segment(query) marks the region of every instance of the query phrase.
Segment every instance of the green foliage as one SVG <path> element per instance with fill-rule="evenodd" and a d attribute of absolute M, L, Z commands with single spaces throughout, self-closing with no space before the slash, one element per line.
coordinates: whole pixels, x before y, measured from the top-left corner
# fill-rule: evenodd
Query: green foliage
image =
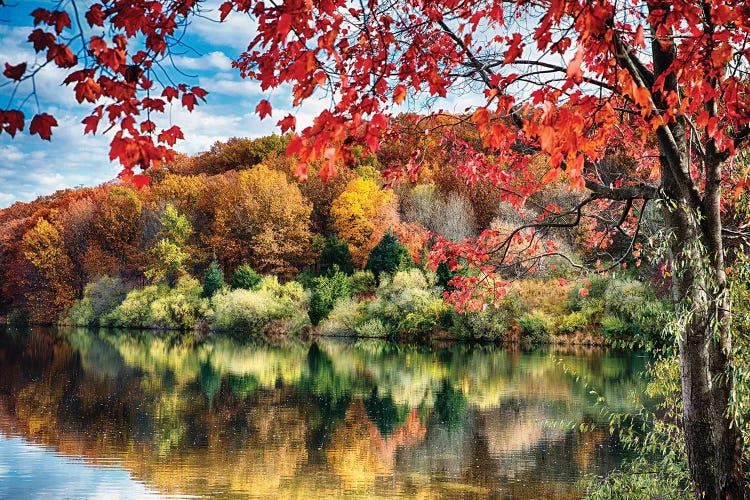
<path fill-rule="evenodd" d="M 377 285 L 375 275 L 370 271 L 356 271 L 350 278 L 350 290 L 353 295 L 363 295 L 373 293 L 376 289 Z"/>
<path fill-rule="evenodd" d="M 214 257 L 205 274 L 203 286 L 203 293 L 204 297 L 210 298 L 218 291 L 222 289 L 225 285 L 223 272 L 222 271 L 215 256 Z"/>
<path fill-rule="evenodd" d="M 482 311 L 465 313 L 462 317 L 463 319 L 462 326 L 468 336 L 477 339 L 500 339 L 510 330 L 514 323 L 518 321 L 518 317 L 520 313 L 520 308 L 517 293 L 511 293 L 495 304 L 487 305 Z"/>
<path fill-rule="evenodd" d="M 414 267 L 414 263 L 407 248 L 399 243 L 397 237 L 388 230 L 376 246 L 371 251 L 365 269 L 372 272 L 375 276 L 379 278 L 381 273 L 386 273 L 392 275 L 399 271 L 402 271 Z"/>
<path fill-rule="evenodd" d="M 238 289 L 255 290 L 260 284 L 262 280 L 262 276 L 258 274 L 251 268 L 249 264 L 245 263 L 236 269 L 231 278 L 231 287 L 234 289 Z"/>
<path fill-rule="evenodd" d="M 210 314 L 209 301 L 202 297 L 203 290 L 199 281 L 187 275 L 179 278 L 174 289 L 166 286 L 148 286 L 144 288 L 131 291 L 117 308 L 112 312 L 111 317 L 108 321 L 114 326 L 132 328 L 151 328 L 189 330 L 194 328 L 197 320 Z"/>
<path fill-rule="evenodd" d="M 649 346 L 655 343 L 662 344 L 667 342 L 664 326 L 669 322 L 672 317 L 671 307 L 665 302 L 658 299 L 655 295 L 654 291 L 641 282 L 630 279 L 611 279 L 604 294 L 606 315 L 619 317 L 622 321 L 628 324 L 627 336 L 645 346 Z"/>
<path fill-rule="evenodd" d="M 381 338 L 387 337 L 389 334 L 389 330 L 379 318 L 371 318 L 358 325 L 355 330 L 358 336 L 364 337 Z"/>
<path fill-rule="evenodd" d="M 312 289 L 314 279 L 319 275 L 313 270 L 309 269 L 305 269 L 297 275 L 295 280 L 299 283 L 306 289 Z"/>
<path fill-rule="evenodd" d="M 320 271 L 324 274 L 334 273 L 336 269 L 348 275 L 354 273 L 354 266 L 347 242 L 338 238 L 336 234 L 326 239 L 320 254 Z"/>
<path fill-rule="evenodd" d="M 193 329 L 198 319 L 203 318 L 209 313 L 209 300 L 202 296 L 203 288 L 197 279 L 187 276 L 178 279 L 176 286 L 156 299 L 151 305 L 153 321 L 153 326 L 159 328 L 189 330 Z"/>
<path fill-rule="evenodd" d="M 103 276 L 96 281 L 89 284 L 85 287 L 83 298 L 74 304 L 71 311 L 71 322 L 76 325 L 99 325 L 104 326 L 110 323 L 109 315 L 124 299 L 127 293 L 127 288 L 120 278 L 115 277 Z"/>
<path fill-rule="evenodd" d="M 570 304 L 570 309 L 573 311 L 580 311 L 588 303 L 594 300 L 603 299 L 606 290 L 610 280 L 609 279 L 597 274 L 591 274 L 586 277 L 585 281 L 587 281 L 591 284 L 583 283 L 576 286 L 571 289 L 569 298 Z M 589 292 L 585 297 L 580 294 L 581 288 L 586 288 Z"/>
<path fill-rule="evenodd" d="M 552 329 L 552 319 L 546 314 L 540 311 L 532 311 L 522 315 L 519 320 L 519 324 L 524 335 L 524 339 L 533 342 L 547 342 Z"/>
<path fill-rule="evenodd" d="M 628 323 L 618 316 L 608 315 L 603 318 L 601 322 L 601 331 L 605 336 L 613 338 L 622 338 L 628 333 L 629 327 Z"/>
<path fill-rule="evenodd" d="M 564 316 L 558 328 L 558 332 L 565 334 L 571 334 L 584 331 L 589 326 L 589 320 L 586 315 L 579 311 L 575 311 L 565 316 Z"/>
<path fill-rule="evenodd" d="M 350 296 L 349 278 L 343 272 L 337 271 L 330 277 L 318 277 L 313 280 L 313 292 L 310 301 L 310 305 L 308 314 L 313 325 L 317 325 L 321 320 L 326 318 L 333 308 L 336 300 L 340 298 L 345 298 Z"/>
<path fill-rule="evenodd" d="M 439 297 L 439 291 L 427 278 L 423 272 L 417 269 L 398 272 L 392 278 L 388 278 L 382 281 L 376 292 L 376 298 L 366 306 L 367 317 L 380 319 L 383 325 L 388 329 L 390 334 L 404 333 L 413 335 L 429 333 L 439 325 L 448 307 Z"/>
<path fill-rule="evenodd" d="M 128 293 L 124 300 L 112 313 L 112 326 L 135 328 L 151 328 L 154 324 L 154 320 L 151 305 L 164 291 L 165 287 L 163 285 L 161 291 L 157 285 L 151 285 L 143 288 L 134 290 Z"/>
<path fill-rule="evenodd" d="M 283 320 L 292 320 L 299 315 L 305 308 L 304 300 L 305 296 L 304 290 L 299 283 L 293 282 L 281 285 L 275 277 L 264 277 L 256 291 L 240 288 L 229 291 L 221 291 L 214 295 L 211 301 L 214 311 L 211 321 L 213 327 L 220 330 L 228 330 L 241 331 L 250 335 L 262 333 L 264 328 L 275 322 Z"/>
<path fill-rule="evenodd" d="M 192 232 L 192 228 L 187 218 L 178 212 L 172 204 L 167 204 L 160 220 L 162 228 L 157 234 L 158 239 L 150 251 L 152 258 L 145 272 L 145 276 L 154 283 L 165 281 L 169 286 L 173 286 L 180 275 L 185 273 L 184 266 L 190 255 L 184 245 Z"/>

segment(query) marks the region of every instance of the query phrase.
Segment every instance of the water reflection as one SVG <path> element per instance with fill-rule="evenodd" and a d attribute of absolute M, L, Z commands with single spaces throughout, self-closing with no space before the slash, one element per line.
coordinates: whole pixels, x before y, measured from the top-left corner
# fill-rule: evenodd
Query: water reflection
<path fill-rule="evenodd" d="M 571 430 L 572 424 L 601 422 L 600 408 L 594 406 L 589 390 L 596 387 L 616 409 L 628 409 L 629 394 L 641 391 L 644 360 L 636 355 L 586 350 L 522 352 L 516 349 L 457 344 L 441 348 L 405 346 L 370 340 L 347 342 L 324 338 L 312 344 L 290 341 L 282 345 L 242 344 L 224 338 L 193 348 L 149 336 L 79 329 L 65 332 L 25 331 L 0 333 L 0 436 L 0 459 L 0 488 L 23 488 L 10 471 L 29 452 L 21 443 L 40 443 L 56 454 L 83 460 L 91 476 L 113 462 L 148 493 L 218 497 L 320 497 L 350 495 L 381 496 L 443 496 L 529 498 L 577 498 L 575 483 L 583 472 L 603 473 L 615 466 L 621 456 L 605 424 L 585 435 Z M 36 472 L 41 478 L 51 466 L 42 463 Z M 97 484 L 106 484 L 105 476 L 97 476 Z"/>

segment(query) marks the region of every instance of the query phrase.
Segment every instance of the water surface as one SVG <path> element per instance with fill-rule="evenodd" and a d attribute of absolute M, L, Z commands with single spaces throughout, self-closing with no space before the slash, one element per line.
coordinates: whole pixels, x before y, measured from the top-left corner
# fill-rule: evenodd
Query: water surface
<path fill-rule="evenodd" d="M 619 464 L 623 452 L 609 432 L 606 415 L 590 391 L 603 395 L 612 411 L 630 410 L 633 399 L 643 388 L 644 357 L 636 353 L 583 349 L 522 349 L 463 344 L 434 347 L 407 346 L 372 340 L 346 341 L 325 338 L 312 343 L 291 341 L 276 345 L 217 339 L 194 348 L 149 335 L 77 329 L 67 330 L 0 330 L 0 498 L 318 498 L 323 497 L 580 498 L 576 482 L 585 474 L 604 474 Z M 595 430 L 582 433 L 577 430 L 581 423 L 594 424 Z"/>

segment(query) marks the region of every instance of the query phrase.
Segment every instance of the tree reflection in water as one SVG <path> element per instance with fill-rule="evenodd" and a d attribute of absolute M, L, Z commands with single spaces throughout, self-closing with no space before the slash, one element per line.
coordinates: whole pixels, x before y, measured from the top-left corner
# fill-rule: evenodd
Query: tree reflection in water
<path fill-rule="evenodd" d="M 603 473 L 616 465 L 622 456 L 588 390 L 594 386 L 616 410 L 628 409 L 629 394 L 642 390 L 644 359 L 633 354 L 584 349 L 576 351 L 537 350 L 528 353 L 515 348 L 458 344 L 437 348 L 401 345 L 371 340 L 348 342 L 322 338 L 311 344 L 291 340 L 281 345 L 238 343 L 224 337 L 193 348 L 145 334 L 140 335 L 80 329 L 65 331 L 31 330 L 0 333 L 0 433 L 51 447 L 65 455 L 80 456 L 93 465 L 115 459 L 152 490 L 164 494 L 184 494 L 323 497 L 350 494 L 375 495 L 500 495 L 510 497 L 577 497 L 575 483 L 583 472 Z M 581 434 L 569 428 L 581 422 L 602 423 L 592 432 Z"/>

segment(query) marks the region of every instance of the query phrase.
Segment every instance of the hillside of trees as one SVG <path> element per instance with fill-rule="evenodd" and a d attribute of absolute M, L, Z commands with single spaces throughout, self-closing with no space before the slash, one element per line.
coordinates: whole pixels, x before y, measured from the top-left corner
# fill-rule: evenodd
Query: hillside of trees
<path fill-rule="evenodd" d="M 419 117 L 403 116 L 400 134 L 382 144 L 378 155 L 355 155 L 353 167 L 339 166 L 337 175 L 326 182 L 313 172 L 303 181 L 294 176 L 295 159 L 285 154 L 290 137 L 232 138 L 195 157 L 184 156 L 151 172 L 149 186 L 137 188 L 117 180 L 98 187 L 66 190 L 0 210 L 0 314 L 8 320 L 24 319 L 36 323 L 67 322 L 116 326 L 192 329 L 206 318 L 215 329 L 261 330 L 278 318 L 293 319 L 297 328 L 324 321 L 323 330 L 350 330 L 362 335 L 384 336 L 405 330 L 427 334 L 435 330 L 462 331 L 464 336 L 501 338 L 521 332 L 542 341 L 551 333 L 574 334 L 606 328 L 615 336 L 632 336 L 634 321 L 656 334 L 667 308 L 657 298 L 667 284 L 659 269 L 645 264 L 640 252 L 641 245 L 623 230 L 620 238 L 602 229 L 620 213 L 608 214 L 606 205 L 576 227 L 525 229 L 512 238 L 512 255 L 496 261 L 508 278 L 528 278 L 492 307 L 459 318 L 443 299 L 452 293 L 451 278 L 481 279 L 481 269 L 433 258 L 440 241 L 466 242 L 489 228 L 499 239 L 537 218 L 535 207 L 557 206 L 560 212 L 575 207 L 583 195 L 558 181 L 529 196 L 496 187 L 489 179 L 468 179 L 455 168 L 463 146 L 483 147 L 474 125 L 444 129 L 439 119 L 418 127 Z M 641 224 L 641 241 L 648 237 L 649 219 L 659 215 L 634 209 L 622 226 Z M 602 266 L 603 259 L 615 272 L 614 286 L 597 276 L 585 276 L 579 265 Z M 538 165 L 518 185 L 534 185 L 547 169 L 547 158 L 537 153 L 531 163 Z M 659 304 L 640 319 L 642 304 L 650 301 Z M 209 301 L 218 290 L 242 291 Z M 400 300 L 410 304 L 389 313 L 386 309 Z M 629 306 L 618 299 L 629 294 L 635 298 Z M 247 317 L 253 308 L 266 318 Z M 118 317 L 106 316 L 121 303 Z M 417 314 L 405 324 L 400 320 L 411 312 Z M 383 283 L 401 271 L 396 283 Z M 637 282 L 645 277 L 649 287 Z"/>

